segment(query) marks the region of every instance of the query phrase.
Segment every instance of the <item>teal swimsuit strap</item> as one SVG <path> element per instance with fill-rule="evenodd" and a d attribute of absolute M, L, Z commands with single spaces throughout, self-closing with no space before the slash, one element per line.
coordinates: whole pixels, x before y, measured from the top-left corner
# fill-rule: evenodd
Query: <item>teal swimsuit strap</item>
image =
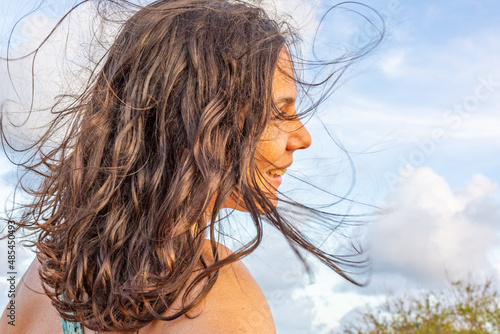
<path fill-rule="evenodd" d="M 83 332 L 81 324 L 77 322 L 71 322 L 67 321 L 64 319 L 62 319 L 62 322 L 63 334 L 83 334 Z"/>

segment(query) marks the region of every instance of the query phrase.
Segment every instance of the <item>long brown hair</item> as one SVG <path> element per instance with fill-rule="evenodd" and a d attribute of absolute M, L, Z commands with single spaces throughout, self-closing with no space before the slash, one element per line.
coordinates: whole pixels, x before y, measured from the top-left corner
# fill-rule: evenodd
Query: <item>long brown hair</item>
<path fill-rule="evenodd" d="M 251 253 L 262 241 L 262 222 L 267 221 L 282 233 L 300 257 L 300 248 L 308 251 L 348 280 L 355 282 L 341 266 L 357 262 L 329 254 L 313 244 L 291 221 L 280 214 L 269 195 L 259 189 L 255 164 L 256 145 L 271 117 L 282 117 L 273 105 L 271 87 L 280 51 L 292 44 L 293 36 L 284 26 L 270 19 L 262 9 L 239 1 L 211 0 L 160 0 L 140 9 L 124 24 L 99 69 L 92 77 L 86 90 L 58 115 L 47 132 L 34 145 L 33 159 L 18 165 L 41 176 L 40 187 L 29 190 L 34 201 L 21 207 L 23 214 L 14 220 L 18 227 L 37 233 L 37 257 L 42 265 L 40 275 L 48 296 L 64 318 L 82 323 L 88 328 L 105 331 L 135 331 L 156 319 L 171 320 L 185 314 L 206 295 L 215 282 L 220 268 Z M 226 259 L 219 259 L 217 253 L 217 228 L 219 211 L 230 195 L 244 203 L 256 227 L 256 234 L 252 240 Z M 66 135 L 54 149 L 41 148 L 50 141 L 54 130 L 63 125 L 68 127 Z M 206 235 L 210 237 L 215 263 L 208 266 L 200 255 Z M 183 309 L 168 317 L 161 316 L 178 297 L 184 297 Z M 194 270 L 202 263 L 202 268 L 184 295 L 180 296 Z M 198 283 L 203 286 L 196 298 L 188 301 L 185 297 Z M 322 212 L 311 210 L 317 218 Z M 3 143 L 9 142 L 2 131 Z"/>

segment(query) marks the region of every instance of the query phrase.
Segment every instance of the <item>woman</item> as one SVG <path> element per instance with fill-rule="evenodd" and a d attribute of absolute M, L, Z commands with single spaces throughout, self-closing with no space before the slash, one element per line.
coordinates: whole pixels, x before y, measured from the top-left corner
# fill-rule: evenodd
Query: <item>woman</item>
<path fill-rule="evenodd" d="M 292 38 L 261 9 L 244 3 L 221 0 L 170 0 L 156 2 L 139 10 L 124 25 L 85 92 L 61 112 L 34 148 L 43 148 L 57 129 L 70 124 L 65 136 L 56 148 L 35 150 L 33 161 L 20 165 L 28 171 L 42 173 L 41 185 L 31 193 L 34 199 L 15 221 L 15 225 L 37 234 L 37 257 L 19 284 L 16 296 L 16 327 L 8 326 L 5 311 L 0 324 L 0 333 L 67 333 L 70 328 L 87 333 L 105 332 L 120 333 L 276 333 L 268 305 L 260 289 L 240 259 L 255 250 L 262 238 L 262 222 L 267 221 L 281 231 L 300 257 L 299 248 L 309 251 L 345 278 L 350 279 L 340 266 L 348 261 L 325 252 L 313 245 L 295 226 L 280 215 L 276 208 L 281 177 L 292 163 L 294 151 L 307 148 L 312 140 L 295 110 L 297 91 L 290 48 Z M 222 207 L 249 212 L 256 227 L 256 237 L 234 253 L 218 243 L 220 226 L 226 221 L 218 215 Z"/>

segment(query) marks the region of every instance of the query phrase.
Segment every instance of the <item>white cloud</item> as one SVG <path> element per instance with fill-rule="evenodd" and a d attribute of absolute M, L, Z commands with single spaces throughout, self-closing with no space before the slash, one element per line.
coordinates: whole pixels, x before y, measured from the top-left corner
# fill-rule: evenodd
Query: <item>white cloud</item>
<path fill-rule="evenodd" d="M 291 25 L 292 29 L 296 29 L 302 39 L 302 45 L 300 45 L 300 51 L 306 59 L 309 55 L 309 54 L 319 22 L 317 18 L 318 14 L 318 8 L 320 1 L 316 0 L 263 0 L 259 1 L 256 1 L 258 5 L 262 6 L 271 17 L 279 22 L 284 21 Z"/>
<path fill-rule="evenodd" d="M 374 224 L 371 236 L 373 245 L 372 250 L 376 279 L 378 273 L 399 275 L 413 282 L 440 283 L 447 279 L 461 278 L 472 273 L 477 276 L 497 274 L 489 257 L 490 253 L 494 251 L 500 240 L 499 234 L 500 210 L 498 204 L 492 195 L 498 192 L 498 186 L 482 175 L 474 175 L 463 190 L 453 191 L 444 179 L 429 168 L 417 168 L 414 173 L 398 185 L 389 196 L 387 204 L 393 211 Z"/>
<path fill-rule="evenodd" d="M 45 127 L 54 117 L 50 109 L 54 104 L 58 95 L 62 93 L 67 94 L 79 92 L 88 78 L 89 71 L 87 67 L 105 51 L 96 49 L 96 43 L 89 45 L 93 35 L 104 40 L 110 31 L 104 30 L 101 36 L 98 30 L 98 19 L 93 2 L 80 7 L 59 26 L 44 45 L 37 51 L 36 57 L 30 56 L 23 59 L 16 60 L 16 58 L 28 55 L 36 50 L 56 25 L 62 14 L 56 15 L 63 7 L 59 5 L 48 6 L 45 10 L 36 11 L 22 19 L 14 30 L 15 38 L 9 47 L 8 62 L 0 61 L 0 99 L 3 104 L 2 113 L 7 114 L 9 119 L 23 127 L 14 128 L 12 134 L 22 140 L 27 138 L 31 140 L 43 133 Z M 7 57 L 6 43 L 0 49 L 1 57 Z M 27 112 L 33 105 L 33 111 L 29 117 Z M 4 33 L 10 33 L 10 29 Z"/>
<path fill-rule="evenodd" d="M 391 50 L 385 54 L 379 62 L 379 66 L 386 75 L 394 77 L 399 76 L 404 73 L 403 67 L 404 67 L 408 51 L 405 49 L 395 49 Z"/>

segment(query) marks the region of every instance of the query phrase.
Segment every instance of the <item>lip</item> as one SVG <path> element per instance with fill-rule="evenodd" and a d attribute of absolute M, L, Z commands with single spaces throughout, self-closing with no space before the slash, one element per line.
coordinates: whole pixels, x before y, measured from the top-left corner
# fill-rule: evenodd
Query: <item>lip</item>
<path fill-rule="evenodd" d="M 276 189 L 281 185 L 282 181 L 282 176 L 272 176 L 266 173 L 266 177 L 267 177 L 271 185 L 273 185 Z"/>
<path fill-rule="evenodd" d="M 286 165 L 281 166 L 273 165 L 272 166 L 273 168 L 268 169 L 268 171 L 276 169 L 285 169 L 289 168 L 292 165 L 293 161 L 291 162 Z"/>
<path fill-rule="evenodd" d="M 294 162 L 290 162 L 289 164 L 281 166 L 274 166 L 266 172 L 266 176 L 269 180 L 272 185 L 275 186 L 276 189 L 281 185 L 282 181 L 282 176 L 280 175 L 275 176 L 271 176 L 268 172 L 272 170 L 279 169 L 285 169 L 289 168 L 292 164 Z"/>

